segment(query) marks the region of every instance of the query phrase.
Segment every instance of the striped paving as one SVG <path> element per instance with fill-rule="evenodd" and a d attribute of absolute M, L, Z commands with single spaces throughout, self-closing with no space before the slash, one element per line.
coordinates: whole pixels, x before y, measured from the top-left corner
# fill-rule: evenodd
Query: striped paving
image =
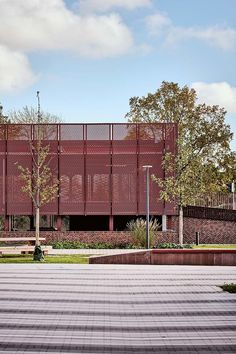
<path fill-rule="evenodd" d="M 62 264 L 0 264 L 0 353 L 85 353 L 89 354 L 102 353 L 187 353 L 236 353 L 236 295 L 223 292 L 218 286 L 226 282 L 236 282 L 236 267 L 171 266 L 88 265 Z"/>

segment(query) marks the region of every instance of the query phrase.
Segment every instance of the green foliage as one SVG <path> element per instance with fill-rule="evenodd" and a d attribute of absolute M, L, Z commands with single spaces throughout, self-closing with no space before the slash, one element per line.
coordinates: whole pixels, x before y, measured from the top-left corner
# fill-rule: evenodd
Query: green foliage
<path fill-rule="evenodd" d="M 192 249 L 193 247 L 193 245 L 189 244 L 179 245 L 181 244 L 171 243 L 161 243 L 159 244 L 158 244 L 156 248 L 163 249 Z"/>
<path fill-rule="evenodd" d="M 139 218 L 135 220 L 132 220 L 126 224 L 127 228 L 132 234 L 134 238 L 136 244 L 141 247 L 145 247 L 146 241 L 146 220 L 142 219 L 143 218 Z M 149 221 L 149 226 L 150 246 L 152 247 L 154 239 L 155 234 L 160 228 L 160 226 L 155 218 Z"/>
<path fill-rule="evenodd" d="M 224 285 L 220 286 L 223 290 L 228 292 L 231 293 L 236 293 L 236 283 L 224 283 Z"/>
<path fill-rule="evenodd" d="M 150 93 L 144 97 L 134 97 L 130 99 L 130 111 L 126 116 L 129 122 L 157 122 L 178 123 L 178 131 L 177 152 L 176 156 L 167 151 L 163 161 L 163 168 L 165 171 L 165 180 L 152 176 L 161 188 L 161 198 L 167 201 L 176 201 L 178 205 L 184 206 L 192 204 L 196 198 L 205 193 L 210 192 L 216 192 L 224 189 L 227 181 L 233 180 L 233 173 L 235 173 L 236 157 L 234 153 L 230 150 L 230 143 L 233 135 L 230 130 L 230 126 L 225 123 L 226 110 L 217 106 L 209 106 L 205 104 L 198 104 L 195 90 L 187 87 L 180 88 L 177 83 L 169 82 L 163 82 L 160 88 L 154 94 Z"/>
<path fill-rule="evenodd" d="M 116 248 L 121 249 L 125 249 L 136 248 L 133 246 L 126 242 L 114 244 L 104 243 L 85 243 L 77 241 L 56 241 L 52 243 L 51 244 L 54 249 L 114 249 Z"/>
<path fill-rule="evenodd" d="M 236 244 L 202 244 L 198 245 L 194 245 L 193 248 L 200 249 L 236 249 Z"/>

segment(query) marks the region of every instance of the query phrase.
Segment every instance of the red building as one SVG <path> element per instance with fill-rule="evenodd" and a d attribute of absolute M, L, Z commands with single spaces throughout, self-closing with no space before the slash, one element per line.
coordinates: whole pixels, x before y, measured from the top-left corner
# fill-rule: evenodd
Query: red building
<path fill-rule="evenodd" d="M 175 153 L 176 146 L 177 126 L 171 123 L 157 124 L 57 124 L 41 125 L 45 143 L 50 145 L 50 165 L 54 176 L 61 179 L 59 197 L 42 208 L 41 214 L 55 216 L 58 227 L 62 216 L 70 216 L 70 230 L 123 230 L 128 220 L 146 214 L 146 185 L 144 165 L 152 165 L 150 173 L 165 179 L 165 172 L 162 167 L 162 159 L 165 152 Z M 9 220 L 16 215 L 33 215 L 33 206 L 31 201 L 21 190 L 22 183 L 19 177 L 17 163 L 31 168 L 32 157 L 30 153 L 29 140 L 36 140 L 37 125 L 21 125 L 7 124 L 0 126 L 0 215 L 5 218 L 5 228 L 10 229 Z M 150 215 L 157 217 L 175 215 L 174 205 L 160 200 L 158 186 L 150 180 Z"/>

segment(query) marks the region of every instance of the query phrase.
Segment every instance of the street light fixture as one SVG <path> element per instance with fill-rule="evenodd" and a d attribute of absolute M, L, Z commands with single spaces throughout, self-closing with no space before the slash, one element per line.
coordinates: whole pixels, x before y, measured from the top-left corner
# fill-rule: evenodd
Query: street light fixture
<path fill-rule="evenodd" d="M 149 249 L 150 247 L 150 243 L 149 226 L 149 216 L 150 212 L 149 189 L 149 171 L 151 167 L 152 169 L 152 165 L 146 165 L 142 166 L 145 171 L 146 169 L 146 249 Z"/>

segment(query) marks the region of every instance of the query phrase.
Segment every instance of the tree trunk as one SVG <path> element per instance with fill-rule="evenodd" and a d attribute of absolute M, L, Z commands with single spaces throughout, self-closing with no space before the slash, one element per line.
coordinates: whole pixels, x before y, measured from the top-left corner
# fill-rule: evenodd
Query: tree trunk
<path fill-rule="evenodd" d="M 38 207 L 36 209 L 36 216 L 35 231 L 35 236 L 36 238 L 35 242 L 35 246 L 40 246 L 39 234 L 40 234 L 39 230 L 40 222 L 40 211 Z"/>
<path fill-rule="evenodd" d="M 182 247 L 183 243 L 183 207 L 181 204 L 179 207 L 179 243 Z"/>
<path fill-rule="evenodd" d="M 36 221 L 35 228 L 35 235 L 36 239 L 35 242 L 35 246 L 33 258 L 34 261 L 43 261 L 44 259 L 44 254 L 40 245 L 39 235 L 40 235 L 39 229 L 40 223 L 40 211 L 38 206 L 36 209 L 36 218 L 35 223 Z"/>

